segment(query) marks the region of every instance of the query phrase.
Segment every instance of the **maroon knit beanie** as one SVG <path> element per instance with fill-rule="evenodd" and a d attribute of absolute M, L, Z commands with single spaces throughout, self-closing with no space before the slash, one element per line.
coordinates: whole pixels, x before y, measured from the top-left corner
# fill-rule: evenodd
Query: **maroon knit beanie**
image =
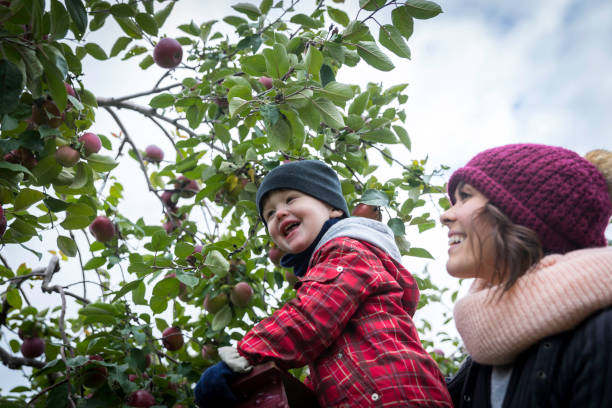
<path fill-rule="evenodd" d="M 612 212 L 612 205 L 604 177 L 596 167 L 574 152 L 560 147 L 532 144 L 513 144 L 490 149 L 480 153 L 468 162 L 466 166 L 454 172 L 448 183 L 448 192 L 452 203 L 455 203 L 454 191 L 461 181 L 473 186 L 483 194 L 516 224 L 528 227 L 537 233 L 543 246 L 545 253 L 564 253 L 577 249 L 608 245 L 604 234 Z"/>

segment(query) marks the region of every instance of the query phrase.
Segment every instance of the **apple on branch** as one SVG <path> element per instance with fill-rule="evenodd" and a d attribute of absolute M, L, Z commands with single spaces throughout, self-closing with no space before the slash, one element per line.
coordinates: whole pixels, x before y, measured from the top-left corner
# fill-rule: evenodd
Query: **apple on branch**
<path fill-rule="evenodd" d="M 230 295 L 230 299 L 233 304 L 240 307 L 244 307 L 248 306 L 251 302 L 253 297 L 253 290 L 251 286 L 246 282 L 240 282 L 231 289 Z"/>
<path fill-rule="evenodd" d="M 175 351 L 180 349 L 184 344 L 184 339 L 182 334 L 180 328 L 176 327 L 167 327 L 162 333 L 162 342 L 166 349 L 170 351 Z"/>
<path fill-rule="evenodd" d="M 273 82 L 272 78 L 265 76 L 261 76 L 258 80 L 264 87 L 267 90 L 272 88 L 273 86 Z"/>
<path fill-rule="evenodd" d="M 94 219 L 94 221 L 90 224 L 89 229 L 92 234 L 98 241 L 102 242 L 106 242 L 111 240 L 115 235 L 115 228 L 112 222 L 108 217 L 104 216 L 99 216 Z"/>
<path fill-rule="evenodd" d="M 382 214 L 380 208 L 381 207 L 369 205 L 364 203 L 359 203 L 353 210 L 351 214 L 353 216 L 369 218 L 378 221 L 382 221 Z"/>
<path fill-rule="evenodd" d="M 108 375 L 108 371 L 106 367 L 90 363 L 93 361 L 104 361 L 103 357 L 97 354 L 88 356 L 89 362 L 85 363 L 81 370 L 81 373 L 83 384 L 84 385 L 89 388 L 97 388 L 105 383 Z"/>
<path fill-rule="evenodd" d="M 182 59 L 182 55 L 183 53 L 181 44 L 176 39 L 170 38 L 162 38 L 157 44 L 154 49 L 153 58 L 156 64 L 161 67 L 169 69 L 174 68 L 179 65 Z"/>
<path fill-rule="evenodd" d="M 156 145 L 150 145 L 146 147 L 145 152 L 145 157 L 148 161 L 155 162 L 157 163 L 162 161 L 164 157 L 164 153 L 161 148 L 160 148 Z"/>
<path fill-rule="evenodd" d="M 55 157 L 57 162 L 64 167 L 72 167 L 76 165 L 80 159 L 80 154 L 77 150 L 70 146 L 66 145 L 59 147 L 55 153 Z"/>
<path fill-rule="evenodd" d="M 98 153 L 102 147 L 100 139 L 96 134 L 90 132 L 86 132 L 78 139 L 82 144 L 83 151 L 86 157 L 93 153 Z"/>
<path fill-rule="evenodd" d="M 215 296 L 208 295 L 204 298 L 203 305 L 205 309 L 208 313 L 215 314 L 220 310 L 227 304 L 228 300 L 228 295 L 223 292 Z"/>
<path fill-rule="evenodd" d="M 127 405 L 133 407 L 144 407 L 148 408 L 156 404 L 155 398 L 153 396 L 149 391 L 142 389 L 138 389 L 140 390 L 135 391 L 129 395 L 127 401 Z"/>
<path fill-rule="evenodd" d="M 23 342 L 20 349 L 23 356 L 27 358 L 35 358 L 42 355 L 45 349 L 45 344 L 44 340 L 39 337 L 32 337 L 30 338 L 26 338 Z"/>

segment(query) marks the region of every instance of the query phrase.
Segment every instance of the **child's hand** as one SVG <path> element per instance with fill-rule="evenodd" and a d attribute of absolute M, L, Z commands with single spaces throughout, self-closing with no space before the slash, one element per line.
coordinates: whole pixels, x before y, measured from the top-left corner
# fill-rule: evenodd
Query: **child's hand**
<path fill-rule="evenodd" d="M 197 405 L 202 408 L 207 407 L 218 407 L 223 406 L 228 407 L 237 403 L 237 398 L 231 390 L 228 383 L 238 374 L 233 371 L 223 361 L 208 368 L 202 375 L 195 388 L 195 400 Z"/>
<path fill-rule="evenodd" d="M 219 355 L 223 362 L 225 362 L 234 372 L 241 373 L 245 373 L 249 372 L 252 368 L 247 359 L 240 355 L 235 347 L 228 346 L 224 347 L 220 347 L 218 350 Z"/>

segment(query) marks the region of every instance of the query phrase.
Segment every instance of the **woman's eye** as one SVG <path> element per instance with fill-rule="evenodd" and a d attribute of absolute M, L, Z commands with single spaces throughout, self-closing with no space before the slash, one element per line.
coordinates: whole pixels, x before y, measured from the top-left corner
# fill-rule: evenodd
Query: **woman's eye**
<path fill-rule="evenodd" d="M 468 198 L 472 196 L 468 193 L 464 191 L 460 191 L 459 190 L 458 195 L 461 201 L 468 199 Z"/>

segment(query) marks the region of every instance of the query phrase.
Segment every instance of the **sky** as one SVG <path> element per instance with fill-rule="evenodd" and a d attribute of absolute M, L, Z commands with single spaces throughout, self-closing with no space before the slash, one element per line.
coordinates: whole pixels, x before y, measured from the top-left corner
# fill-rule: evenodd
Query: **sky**
<path fill-rule="evenodd" d="M 393 59 L 397 69 L 387 73 L 377 71 L 362 63 L 338 74 L 338 81 L 365 85 L 368 79 L 375 79 L 387 87 L 400 83 L 409 83 L 405 127 L 412 139 L 411 159 L 428 157 L 430 170 L 441 164 L 451 166 L 441 182 L 478 152 L 490 147 L 511 143 L 540 143 L 562 146 L 583 154 L 594 148 L 611 148 L 612 106 L 612 2 L 601 0 L 544 0 L 537 2 L 522 0 L 469 0 L 459 1 L 438 1 L 445 12 L 432 20 L 416 21 L 414 34 L 409 43 L 412 53 L 412 60 Z M 116 97 L 150 89 L 164 71 L 155 65 L 143 73 L 137 66 L 138 57 L 130 64 L 118 61 L 100 62 L 87 57 L 84 61 L 84 85 L 99 97 Z M 162 220 L 161 205 L 148 195 L 143 177 L 134 161 L 127 159 L 113 172 L 126 188 L 126 201 L 120 210 L 133 220 L 141 216 L 153 223 Z M 239 1 L 203 2 L 199 0 L 180 0 L 160 34 L 178 36 L 175 27 L 192 19 L 198 23 L 236 13 L 229 6 Z M 447 247 L 445 229 L 436 228 L 423 234 L 414 234 L 409 237 L 413 245 L 427 248 L 437 260 L 428 266 L 434 280 L 447 286 L 456 286 L 457 282 L 447 277 L 444 269 Z M 126 112 L 119 112 L 132 138 L 141 149 L 152 143 L 158 144 L 170 155 L 171 147 L 157 129 Z M 31 254 L 18 248 L 4 247 L 2 253 L 14 268 L 23 261 L 33 267 L 48 263 L 51 254 L 45 253 L 40 264 Z M 91 130 L 103 134 L 118 133 L 118 128 L 101 108 L 97 114 L 98 121 Z M 89 35 L 88 40 L 99 42 L 108 53 L 116 37 L 105 30 Z M 81 276 L 79 267 L 72 261 L 62 265 L 67 272 L 57 278 L 59 282 L 73 282 Z M 0 365 L 3 392 L 24 382 Z M 405 258 L 409 270 L 419 270 L 427 264 L 414 258 Z M 56 235 L 45 235 L 43 243 L 31 242 L 32 246 L 47 250 Z M 43 296 L 39 301 L 56 302 L 56 299 Z M 225 23 L 219 23 L 216 29 L 229 29 Z M 313 1 L 302 0 L 309 8 Z M 0 343 L 7 348 L 5 336 Z"/>

